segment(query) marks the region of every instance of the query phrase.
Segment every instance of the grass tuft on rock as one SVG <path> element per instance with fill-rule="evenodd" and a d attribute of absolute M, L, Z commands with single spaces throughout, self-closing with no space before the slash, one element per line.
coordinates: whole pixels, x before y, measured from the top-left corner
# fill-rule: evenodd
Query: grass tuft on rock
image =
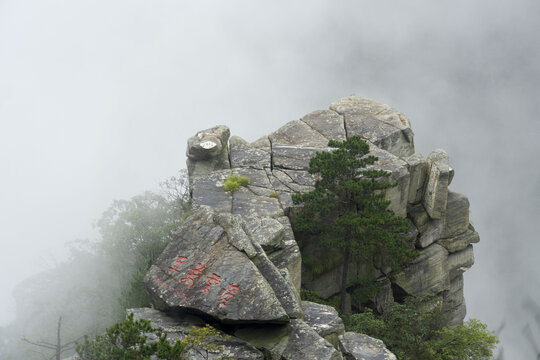
<path fill-rule="evenodd" d="M 240 176 L 235 174 L 231 174 L 226 180 L 223 186 L 224 191 L 234 192 L 238 190 L 240 186 L 246 186 L 250 183 L 250 179 L 248 177 Z"/>

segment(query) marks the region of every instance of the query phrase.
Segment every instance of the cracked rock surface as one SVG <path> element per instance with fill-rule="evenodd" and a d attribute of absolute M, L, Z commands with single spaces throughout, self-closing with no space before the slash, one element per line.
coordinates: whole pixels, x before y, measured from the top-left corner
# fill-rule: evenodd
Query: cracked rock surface
<path fill-rule="evenodd" d="M 396 359 L 380 341 L 352 333 L 344 333 L 343 323 L 332 308 L 299 300 L 300 287 L 319 291 L 323 299 L 337 294 L 342 265 L 338 259 L 322 272 L 302 263 L 302 257 L 328 254 L 328 250 L 319 248 L 316 237 L 296 238 L 289 218 L 295 212 L 291 197 L 294 193 L 312 191 L 317 177 L 308 173 L 309 161 L 317 152 L 330 151 L 328 140 L 342 141 L 351 136 L 361 136 L 370 146 L 370 153 L 380 159 L 373 167 L 388 171 L 396 186 L 386 191 L 385 196 L 396 215 L 411 219 L 410 241 L 420 250 L 420 256 L 396 274 L 381 259 L 373 270 L 359 264 L 351 264 L 350 275 L 372 278 L 385 286 L 369 301 L 382 312 L 389 302 L 407 295 L 435 294 L 457 305 L 450 321 L 454 324 L 462 323 L 465 313 L 465 303 L 463 299 L 463 273 L 474 263 L 473 244 L 479 241 L 478 234 L 469 222 L 469 202 L 466 196 L 448 190 L 454 174 L 447 152 L 438 148 L 426 157 L 414 151 L 414 138 L 409 119 L 399 111 L 385 104 L 357 96 L 348 96 L 332 103 L 328 109 L 314 111 L 251 143 L 230 133 L 228 127 L 221 125 L 199 132 L 188 141 L 187 158 L 193 212 L 144 279 L 154 307 L 162 311 L 183 313 L 228 326 L 228 332 L 249 343 L 267 359 Z M 232 193 L 223 189 L 224 181 L 233 174 L 250 178 L 249 184 Z M 352 311 L 362 306 L 351 301 Z"/>

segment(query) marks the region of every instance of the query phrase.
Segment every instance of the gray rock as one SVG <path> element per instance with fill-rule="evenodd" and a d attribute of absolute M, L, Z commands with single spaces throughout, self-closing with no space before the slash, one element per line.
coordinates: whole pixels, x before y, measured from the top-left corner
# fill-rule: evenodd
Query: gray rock
<path fill-rule="evenodd" d="M 279 168 L 297 170 L 307 170 L 309 167 L 309 162 L 311 158 L 315 156 L 317 152 L 324 151 L 331 151 L 332 149 L 324 147 L 302 147 L 286 145 L 272 145 L 272 162 L 273 168 Z"/>
<path fill-rule="evenodd" d="M 226 169 L 230 168 L 228 153 L 228 139 L 230 135 L 230 131 L 228 127 L 224 126 L 218 126 L 199 132 L 188 140 L 187 155 L 187 165 L 190 182 L 195 178 L 208 175 L 215 170 Z"/>
<path fill-rule="evenodd" d="M 315 359 L 322 360 L 342 360 L 342 356 L 340 352 L 335 349 L 332 344 L 331 344 L 303 321 L 298 319 L 292 319 L 290 324 L 289 335 L 288 337 L 283 339 L 276 347 L 284 349 L 281 355 L 283 360 L 311 360 Z"/>
<path fill-rule="evenodd" d="M 337 350 L 338 346 L 338 337 L 344 333 L 345 329 L 343 321 L 339 316 L 338 312 L 334 308 L 330 306 L 307 301 L 302 301 L 302 306 L 304 314 L 304 321 L 318 333 L 322 337 L 329 341 Z"/>
<path fill-rule="evenodd" d="M 313 186 L 315 182 L 315 180 L 307 171 L 303 171 L 280 169 L 275 168 L 271 173 L 273 177 L 277 183 L 278 187 L 284 186 L 283 190 L 295 193 L 298 192 L 305 193 L 313 190 Z"/>
<path fill-rule="evenodd" d="M 415 153 L 415 154 L 405 159 L 407 164 L 410 175 L 410 185 L 408 195 L 408 204 L 416 204 L 422 201 L 424 194 L 427 176 L 427 171 L 428 167 L 427 162 L 420 153 Z"/>
<path fill-rule="evenodd" d="M 469 200 L 464 195 L 449 191 L 447 199 L 447 204 L 445 220 L 445 225 L 443 237 L 445 238 L 464 233 L 467 229 L 469 224 Z"/>
<path fill-rule="evenodd" d="M 386 171 L 391 174 L 388 180 L 397 184 L 396 186 L 386 190 L 385 199 L 391 201 L 389 208 L 391 210 L 397 215 L 402 217 L 406 217 L 407 212 L 409 185 L 410 187 L 410 177 L 407 165 L 407 163 L 389 152 L 378 148 L 374 146 L 370 146 L 370 155 L 377 157 L 378 161 L 373 165 L 366 168 L 367 169 L 378 169 Z"/>
<path fill-rule="evenodd" d="M 243 223 L 242 227 L 248 236 L 252 241 L 253 246 L 257 253 L 256 257 L 254 260 L 259 270 L 264 277 L 268 281 L 286 313 L 291 318 L 302 318 L 302 310 L 299 297 L 288 275 L 288 272 L 282 273 L 268 258 L 262 247 L 255 239 L 247 224 Z"/>
<path fill-rule="evenodd" d="M 332 345 L 302 320 L 293 318 L 288 326 L 247 326 L 241 327 L 235 332 L 235 336 L 248 342 L 260 350 L 265 354 L 265 359 L 278 360 L 301 360 L 305 359 L 330 360 L 342 360 L 341 353 L 336 350 Z"/>
<path fill-rule="evenodd" d="M 427 160 L 429 169 L 428 174 L 429 174 L 424 196 L 423 200 L 423 204 L 430 217 L 434 219 L 442 219 L 445 215 L 447 204 L 448 188 L 450 176 L 450 169 L 448 160 L 448 156 L 444 150 L 439 149 L 435 150 L 429 155 Z"/>
<path fill-rule="evenodd" d="M 271 148 L 271 144 L 270 140 L 268 136 L 264 136 L 260 138 L 251 143 L 250 142 L 250 146 L 254 148 L 266 150 L 270 150 Z"/>
<path fill-rule="evenodd" d="M 343 117 L 334 111 L 328 110 L 317 110 L 306 115 L 300 119 L 302 121 L 325 137 L 325 139 L 342 141 L 346 140 L 346 135 Z"/>
<path fill-rule="evenodd" d="M 224 358 L 229 358 L 249 360 L 263 360 L 264 356 L 260 351 L 245 341 L 227 334 L 221 333 L 220 337 L 210 337 L 204 341 L 203 346 L 196 346 L 189 350 L 185 355 L 185 359 L 209 359 L 216 360 Z M 150 321 L 152 327 L 167 334 L 168 340 L 172 342 L 183 339 L 188 336 L 189 332 L 192 327 L 202 327 L 206 325 L 203 320 L 195 316 L 180 314 L 169 315 L 155 309 L 147 308 L 127 309 L 127 313 L 133 313 L 135 320 L 145 319 Z M 219 346 L 223 349 L 220 351 L 206 353 L 204 346 L 210 344 Z M 157 339 L 148 339 L 151 341 L 157 341 Z"/>
<path fill-rule="evenodd" d="M 302 262 L 300 250 L 295 240 L 285 240 L 283 249 L 268 254 L 269 258 L 276 267 L 281 270 L 287 270 L 290 278 L 290 280 L 296 291 L 298 297 L 299 297 L 301 284 L 301 267 Z"/>
<path fill-rule="evenodd" d="M 282 323 L 288 321 L 287 313 L 277 298 L 273 288 L 246 254 L 229 243 L 228 239 L 229 235 L 224 228 L 214 221 L 215 213 L 209 207 L 199 207 L 184 223 L 179 230 L 178 237 L 170 243 L 145 276 L 145 282 L 151 301 L 155 308 L 162 310 L 176 310 L 195 313 L 203 313 L 225 322 L 269 322 Z"/>
<path fill-rule="evenodd" d="M 471 267 L 474 263 L 474 259 L 473 246 L 469 245 L 463 250 L 453 253 L 448 256 L 448 271 L 450 279 L 451 280 L 462 274 Z"/>
<path fill-rule="evenodd" d="M 417 240 L 416 245 L 421 248 L 425 248 L 443 237 L 444 225 L 444 220 L 438 220 L 430 219 L 427 223 L 418 229 L 419 233 Z"/>
<path fill-rule="evenodd" d="M 277 220 L 267 217 L 257 217 L 251 220 L 248 220 L 248 225 L 252 232 L 254 240 L 260 244 L 265 251 L 270 251 L 283 248 L 284 246 L 285 227 Z"/>
<path fill-rule="evenodd" d="M 346 332 L 345 334 L 339 337 L 339 346 L 346 360 L 397 360 L 396 356 L 388 350 L 382 341 L 365 335 L 352 332 Z"/>
<path fill-rule="evenodd" d="M 419 256 L 409 265 L 400 272 L 394 275 L 392 281 L 408 294 L 416 296 L 430 294 L 435 294 L 449 289 L 450 283 L 450 279 L 448 269 L 448 252 L 441 246 L 437 244 L 433 244 L 420 252 Z"/>
<path fill-rule="evenodd" d="M 232 194 L 223 190 L 223 185 L 227 177 L 231 175 L 231 170 L 222 170 L 220 171 L 214 171 L 209 175 L 202 177 L 195 178 L 191 183 L 192 195 L 192 201 L 193 209 L 202 206 L 210 206 L 217 212 L 232 212 Z"/>
<path fill-rule="evenodd" d="M 340 114 L 344 115 L 345 125 L 348 137 L 358 135 L 371 142 L 382 149 L 386 150 L 399 157 L 406 157 L 414 153 L 414 143 L 413 139 L 414 135 L 410 127 L 409 121 L 403 114 L 387 105 L 368 99 L 357 96 L 350 96 L 339 100 L 331 104 L 330 108 Z"/>
<path fill-rule="evenodd" d="M 250 146 L 246 141 L 236 136 L 232 136 L 229 142 L 229 152 L 231 167 L 234 168 L 249 168 L 262 169 L 271 167 L 271 154 L 270 149 L 261 149 Z"/>
<path fill-rule="evenodd" d="M 322 148 L 327 147 L 328 139 L 304 122 L 299 120 L 294 120 L 283 126 L 268 136 L 272 145 L 273 150 L 275 151 L 275 147 L 280 146 L 286 146 L 302 148 Z"/>
<path fill-rule="evenodd" d="M 445 292 L 443 296 L 445 309 L 448 309 L 449 313 L 448 325 L 452 326 L 453 325 L 462 324 L 464 319 L 466 315 L 466 305 L 464 296 L 463 291 L 463 275 L 459 275 L 451 281 L 449 291 Z"/>
<path fill-rule="evenodd" d="M 269 193 L 266 195 L 259 195 L 247 188 L 241 187 L 232 194 L 232 213 L 235 214 L 250 218 L 257 217 L 268 217 L 275 218 L 283 216 L 285 215 L 278 198 L 269 197 Z"/>
<path fill-rule="evenodd" d="M 193 137 L 188 138 L 187 157 L 195 161 L 206 160 L 219 155 L 227 148 L 228 140 L 231 132 L 227 126 L 220 125 L 206 130 L 200 131 Z"/>
<path fill-rule="evenodd" d="M 474 243 L 478 243 L 480 240 L 479 234 L 475 231 L 470 223 L 468 228 L 465 232 L 454 237 L 442 239 L 436 242 L 446 248 L 450 253 L 453 253 L 465 249 L 469 244 Z"/>

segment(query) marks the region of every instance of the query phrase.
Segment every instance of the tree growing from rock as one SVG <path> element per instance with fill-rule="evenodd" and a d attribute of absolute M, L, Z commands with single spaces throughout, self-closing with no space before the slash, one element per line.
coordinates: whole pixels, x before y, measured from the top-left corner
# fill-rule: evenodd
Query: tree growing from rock
<path fill-rule="evenodd" d="M 327 146 L 336 149 L 330 152 L 319 152 L 310 160 L 308 172 L 316 176 L 315 188 L 311 192 L 293 195 L 293 203 L 304 205 L 295 217 L 295 230 L 317 234 L 320 246 L 335 249 L 341 252 L 343 259 L 340 290 L 340 311 L 345 312 L 346 291 L 348 286 L 349 266 L 353 261 L 373 265 L 375 259 L 383 259 L 392 269 L 398 269 L 412 259 L 416 253 L 407 240 L 406 234 L 410 228 L 409 221 L 395 215 L 388 207 L 390 202 L 385 199 L 384 191 L 396 185 L 386 179 L 392 174 L 372 167 L 378 159 L 369 154 L 369 145 L 358 136 L 353 136 L 342 142 L 331 140 Z"/>

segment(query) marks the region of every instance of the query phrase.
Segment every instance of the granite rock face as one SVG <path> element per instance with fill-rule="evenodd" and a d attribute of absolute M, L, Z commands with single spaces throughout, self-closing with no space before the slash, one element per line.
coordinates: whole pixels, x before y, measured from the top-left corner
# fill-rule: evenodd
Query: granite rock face
<path fill-rule="evenodd" d="M 350 263 L 350 280 L 360 277 L 373 279 L 381 285 L 380 290 L 368 302 L 381 313 L 391 301 L 401 301 L 405 295 L 435 294 L 443 298 L 445 306 L 455 304 L 450 323 L 459 324 L 465 315 L 463 292 L 463 274 L 474 262 L 472 244 L 479 241 L 478 234 L 469 222 L 469 202 L 466 197 L 448 190 L 454 174 L 445 150 L 435 150 L 425 158 L 414 150 L 414 135 L 407 117 L 390 106 L 357 96 L 350 96 L 332 103 L 329 109 L 314 111 L 251 143 L 231 134 L 227 126 L 218 126 L 198 133 L 188 141 L 187 160 L 193 209 L 192 214 L 180 228 L 176 239 L 170 243 L 146 276 L 145 282 L 154 307 L 168 313 L 190 314 L 206 321 L 221 323 L 242 344 L 248 344 L 266 359 L 396 359 L 380 341 L 362 335 L 344 332 L 343 323 L 331 307 L 300 301 L 300 287 L 316 291 L 325 299 L 338 293 L 342 263 L 328 249 L 320 248 L 316 237 L 301 238 L 293 232 L 295 206 L 290 199 L 294 193 L 312 191 L 317 176 L 308 173 L 309 161 L 317 152 L 329 151 L 328 142 L 359 135 L 369 143 L 371 154 L 379 158 L 373 168 L 387 170 L 396 186 L 384 192 L 392 211 L 411 220 L 410 240 L 419 250 L 420 255 L 398 273 L 393 272 L 382 259 L 376 259 L 374 268 L 368 268 L 363 264 Z M 231 174 L 249 177 L 250 183 L 234 192 L 224 191 L 223 184 Z M 302 265 L 302 257 L 329 257 L 325 266 Z M 355 311 L 365 305 L 350 298 L 350 307 Z"/>
<path fill-rule="evenodd" d="M 339 337 L 339 346 L 346 360 L 397 360 L 396 356 L 387 349 L 382 341 L 365 335 L 352 332 L 347 332 Z"/>

